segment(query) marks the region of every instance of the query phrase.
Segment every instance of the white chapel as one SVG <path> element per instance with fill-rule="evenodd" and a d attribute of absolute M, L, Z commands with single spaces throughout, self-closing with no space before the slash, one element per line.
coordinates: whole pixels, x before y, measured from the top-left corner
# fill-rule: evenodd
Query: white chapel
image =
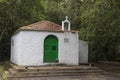
<path fill-rule="evenodd" d="M 79 63 L 88 63 L 88 47 L 87 43 L 81 40 L 79 40 L 78 33 L 78 31 L 72 30 L 71 29 L 71 24 L 67 17 L 66 16 L 66 20 L 62 21 L 62 26 L 61 26 L 57 24 L 46 20 L 37 22 L 26 26 L 20 27 L 14 34 L 11 39 L 11 62 L 18 65 L 23 66 L 37 66 L 49 64 L 58 64 L 75 65 L 79 65 Z M 67 27 L 65 27 L 66 25 L 67 23 Z"/>

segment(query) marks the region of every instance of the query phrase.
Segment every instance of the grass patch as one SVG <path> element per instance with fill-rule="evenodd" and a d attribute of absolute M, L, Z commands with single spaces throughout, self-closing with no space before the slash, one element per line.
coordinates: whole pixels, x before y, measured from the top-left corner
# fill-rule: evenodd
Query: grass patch
<path fill-rule="evenodd" d="M 7 77 L 7 76 L 4 71 L 8 70 L 10 67 L 11 69 L 11 67 L 8 62 L 1 62 L 0 65 L 0 77 L 1 79 L 0 80 L 8 80 Z"/>
<path fill-rule="evenodd" d="M 3 66 L 0 66 L 0 76 L 1 80 L 7 80 L 7 75 L 5 74 Z"/>

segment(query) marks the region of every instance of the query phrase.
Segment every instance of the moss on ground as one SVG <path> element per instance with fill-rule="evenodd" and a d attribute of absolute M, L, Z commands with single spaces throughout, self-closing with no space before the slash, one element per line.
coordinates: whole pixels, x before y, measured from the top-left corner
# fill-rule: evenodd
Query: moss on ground
<path fill-rule="evenodd" d="M 12 67 L 7 63 L 9 62 L 1 62 L 0 65 L 0 80 L 8 80 L 7 77 L 7 76 L 4 71 L 8 70 L 8 69 Z"/>

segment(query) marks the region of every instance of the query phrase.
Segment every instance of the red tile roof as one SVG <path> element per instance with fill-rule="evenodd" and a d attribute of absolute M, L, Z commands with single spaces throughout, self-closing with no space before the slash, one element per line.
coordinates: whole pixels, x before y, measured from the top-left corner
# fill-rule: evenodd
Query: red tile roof
<path fill-rule="evenodd" d="M 32 31 L 30 30 L 37 31 L 42 31 L 55 32 L 64 32 L 62 30 L 62 26 L 59 25 L 55 23 L 45 20 L 44 21 L 40 21 L 26 26 L 20 27 L 17 31 L 17 32 L 23 30 L 29 30 Z M 71 30 L 71 32 L 77 32 L 75 30 Z M 66 28 L 64 31 L 68 31 Z"/>

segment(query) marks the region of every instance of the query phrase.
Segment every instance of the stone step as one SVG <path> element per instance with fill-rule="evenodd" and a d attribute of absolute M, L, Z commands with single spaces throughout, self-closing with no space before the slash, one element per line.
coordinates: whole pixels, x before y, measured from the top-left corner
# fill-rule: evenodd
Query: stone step
<path fill-rule="evenodd" d="M 42 74 L 55 73 L 93 73 L 102 72 L 102 70 L 56 70 L 44 71 L 45 70 L 37 71 L 24 71 L 20 72 L 13 69 L 11 69 L 9 70 L 11 74 Z"/>
<path fill-rule="evenodd" d="M 25 67 L 16 65 L 12 63 L 8 62 L 8 63 L 12 68 L 17 69 L 25 69 Z"/>
<path fill-rule="evenodd" d="M 17 78 L 30 77 L 52 77 L 56 76 L 54 77 L 59 76 L 77 76 L 83 75 L 87 74 L 85 75 L 90 74 L 100 74 L 98 73 L 66 73 L 68 74 L 62 73 L 58 73 L 60 74 L 55 73 L 52 73 L 48 74 L 24 74 L 10 75 L 6 76 L 9 78 Z"/>
<path fill-rule="evenodd" d="M 31 70 L 34 69 L 98 69 L 98 67 L 94 67 L 84 66 L 80 67 L 82 66 L 53 66 L 49 67 L 28 67 L 26 68 Z"/>
<path fill-rule="evenodd" d="M 34 67 L 20 68 L 15 69 L 17 68 L 13 68 L 20 72 L 22 72 L 26 71 L 24 72 L 29 71 L 45 71 L 58 70 L 96 70 L 100 68 L 94 67 L 87 67 L 89 66 L 85 67 L 79 67 L 81 66 L 72 67 L 68 66 L 70 67 L 64 67 L 58 66 L 60 67 L 56 66 L 58 67 L 55 66 L 51 67 Z"/>
<path fill-rule="evenodd" d="M 48 71 L 54 71 L 52 70 L 57 71 L 78 71 L 82 70 L 86 71 L 89 70 L 87 71 L 94 70 L 100 70 L 98 69 L 78 69 L 74 68 L 76 69 L 72 68 L 74 69 L 23 69 L 17 70 L 19 69 L 13 69 L 17 72 L 35 72 Z"/>
<path fill-rule="evenodd" d="M 8 78 L 23 77 L 45 77 L 60 76 L 79 76 L 83 74 L 99 74 L 104 72 L 97 67 L 82 66 L 66 66 L 68 65 L 56 66 L 57 65 L 53 66 L 46 66 L 32 67 L 23 67 L 15 65 L 12 66 L 14 67 L 5 72 L 7 74 Z"/>
<path fill-rule="evenodd" d="M 41 77 L 42 75 L 42 77 L 46 76 L 50 77 L 48 76 L 78 76 L 84 74 L 89 74 L 93 73 L 96 74 L 103 73 L 103 71 L 98 69 L 99 70 L 64 70 L 54 71 L 56 70 L 50 71 L 37 71 L 33 72 L 35 71 L 27 72 L 17 72 L 13 69 L 10 69 L 7 73 L 7 74 L 9 78 L 16 77 Z"/>
<path fill-rule="evenodd" d="M 82 72 L 80 73 L 84 72 L 88 73 L 86 72 L 98 72 L 102 71 L 98 68 L 97 67 L 93 68 L 46 68 L 32 69 L 34 68 L 26 69 L 13 69 L 15 68 L 9 69 L 9 71 L 11 74 L 22 73 L 41 73 L 48 72 L 46 73 L 53 72 L 58 72 L 56 73 L 63 72 Z"/>
<path fill-rule="evenodd" d="M 69 66 L 71 65 L 67 66 L 69 65 L 60 64 L 56 64 L 58 65 L 54 64 L 50 65 L 38 66 L 29 67 L 21 66 L 16 65 L 12 63 L 8 63 L 14 68 L 19 70 L 28 69 L 32 69 L 30 70 L 35 69 L 69 69 L 74 68 L 85 69 L 94 68 L 94 69 L 98 67 L 91 67 L 84 65 L 77 66 L 73 65 Z"/>

